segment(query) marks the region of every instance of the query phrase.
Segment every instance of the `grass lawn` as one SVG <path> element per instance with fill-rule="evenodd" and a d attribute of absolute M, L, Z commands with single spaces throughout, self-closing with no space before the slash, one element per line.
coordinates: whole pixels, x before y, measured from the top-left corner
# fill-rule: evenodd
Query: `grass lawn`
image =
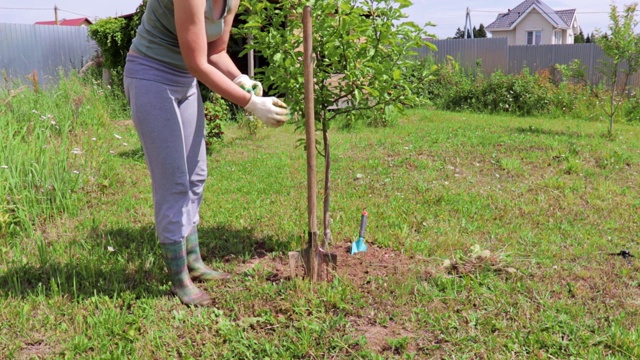
<path fill-rule="evenodd" d="M 189 309 L 167 294 L 169 287 L 153 230 L 150 183 L 136 134 L 130 121 L 110 119 L 40 140 L 69 156 L 57 168 L 79 176 L 72 195 L 48 183 L 21 188 L 24 195 L 41 192 L 33 202 L 66 198 L 33 221 L 30 231 L 9 230 L 16 192 L 6 195 L 0 213 L 0 252 L 0 357 L 10 359 L 47 358 L 234 359 L 341 358 L 366 359 L 407 358 L 472 358 L 623 359 L 640 358 L 640 266 L 637 259 L 609 255 L 625 249 L 638 256 L 640 233 L 640 128 L 617 123 L 615 139 L 603 136 L 608 124 L 561 119 L 521 118 L 413 110 L 391 128 L 361 128 L 331 131 L 333 159 L 332 234 L 340 268 L 331 281 L 315 284 L 288 275 L 285 254 L 302 246 L 307 231 L 305 153 L 296 143 L 303 135 L 288 125 L 279 129 L 262 129 L 254 139 L 236 125 L 226 125 L 226 139 L 212 147 L 200 229 L 202 252 L 214 267 L 236 273 L 231 281 L 200 285 L 214 296 L 215 307 Z M 29 171 L 7 177 L 20 155 L 13 154 L 1 134 L 4 190 L 28 177 Z M 352 256 L 342 250 L 357 237 L 361 209 L 370 213 L 366 238 L 369 252 Z M 21 166 L 32 169 L 35 161 L 22 160 Z M 14 110 L 0 110 L 8 120 Z"/>

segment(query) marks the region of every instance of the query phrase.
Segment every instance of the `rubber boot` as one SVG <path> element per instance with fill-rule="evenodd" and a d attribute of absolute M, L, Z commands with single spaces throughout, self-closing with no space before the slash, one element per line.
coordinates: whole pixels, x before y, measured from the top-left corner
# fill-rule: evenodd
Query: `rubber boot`
<path fill-rule="evenodd" d="M 160 243 L 164 260 L 168 270 L 171 283 L 171 292 L 177 296 L 184 305 L 203 306 L 211 305 L 212 301 L 209 295 L 195 286 L 190 277 L 187 268 L 187 261 L 185 245 L 185 241 L 174 243 Z"/>
<path fill-rule="evenodd" d="M 194 232 L 186 237 L 187 261 L 188 270 L 192 280 L 199 280 L 204 281 L 229 279 L 232 275 L 228 273 L 216 271 L 205 265 L 201 257 L 197 232 Z"/>

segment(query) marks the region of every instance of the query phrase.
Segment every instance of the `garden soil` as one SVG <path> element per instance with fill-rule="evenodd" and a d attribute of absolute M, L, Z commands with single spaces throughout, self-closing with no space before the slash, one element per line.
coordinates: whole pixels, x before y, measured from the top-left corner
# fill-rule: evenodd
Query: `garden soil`
<path fill-rule="evenodd" d="M 344 242 L 331 247 L 331 251 L 338 254 L 337 269 L 326 276 L 327 281 L 332 281 L 338 278 L 342 281 L 350 283 L 362 293 L 375 297 L 370 282 L 376 279 L 387 279 L 393 282 L 402 282 L 407 275 L 409 271 L 416 271 L 420 277 L 419 262 L 426 266 L 426 262 L 390 249 L 378 247 L 369 243 L 367 251 L 354 254 L 350 254 L 351 242 Z M 391 321 L 383 326 L 379 325 L 376 319 L 365 316 L 353 316 L 348 319 L 359 334 L 353 334 L 364 336 L 370 349 L 383 353 L 390 351 L 388 342 L 389 338 L 412 337 L 412 332 Z M 259 266 L 266 276 L 267 280 L 274 282 L 291 281 L 292 277 L 304 278 L 304 269 L 300 263 L 291 274 L 289 257 L 285 255 L 272 256 L 258 249 L 255 257 L 241 264 L 237 264 L 235 272 L 241 273 Z M 376 305 L 377 309 L 389 307 L 388 311 L 392 311 L 393 304 L 384 302 Z"/>

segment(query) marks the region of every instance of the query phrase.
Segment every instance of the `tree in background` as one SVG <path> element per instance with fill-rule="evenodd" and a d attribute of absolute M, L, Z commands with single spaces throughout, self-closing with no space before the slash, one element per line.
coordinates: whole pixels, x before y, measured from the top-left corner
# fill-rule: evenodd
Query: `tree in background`
<path fill-rule="evenodd" d="M 111 73 L 114 79 L 114 83 L 122 86 L 123 71 L 127 54 L 140 22 L 146 6 L 147 0 L 141 0 L 141 4 L 137 8 L 135 13 L 130 18 L 112 17 L 98 20 L 89 27 L 89 37 L 97 43 L 103 60 L 103 67 Z"/>
<path fill-rule="evenodd" d="M 311 146 L 322 147 L 319 152 L 324 158 L 324 241 L 330 243 L 331 232 L 329 219 L 331 154 L 328 133 L 332 121 L 339 117 L 345 117 L 354 121 L 363 121 L 374 126 L 384 126 L 389 123 L 389 114 L 406 106 L 412 106 L 422 103 L 424 94 L 414 91 L 415 84 L 404 78 L 407 72 L 415 68 L 417 57 L 415 50 L 429 44 L 424 39 L 431 36 L 423 28 L 412 22 L 404 22 L 407 16 L 403 11 L 412 4 L 407 0 L 325 0 L 312 2 L 314 65 L 315 118 L 322 133 L 322 144 L 305 144 Z M 260 0 L 246 0 L 240 15 L 247 22 L 238 30 L 247 37 L 251 34 L 253 43 L 246 47 L 245 52 L 252 49 L 265 58 L 269 65 L 258 69 L 256 73 L 270 93 L 285 96 L 299 128 L 304 127 L 304 90 L 302 58 L 302 10 L 309 0 L 281 0 L 276 3 Z M 418 81 L 424 82 L 428 74 L 421 72 Z"/>
<path fill-rule="evenodd" d="M 453 38 L 451 39 L 463 39 L 465 38 L 465 34 L 464 30 L 463 30 L 459 27 L 458 27 Z"/>
<path fill-rule="evenodd" d="M 634 29 L 639 24 L 635 16 L 639 3 L 633 3 L 625 6 L 620 14 L 616 5 L 611 5 L 609 17 L 611 21 L 608 28 L 611 34 L 601 35 L 600 31 L 596 31 L 597 37 L 595 41 L 602 49 L 609 59 L 601 62 L 599 70 L 606 80 L 608 88 L 607 97 L 607 102 L 602 109 L 609 118 L 609 134 L 613 134 L 613 125 L 614 119 L 628 89 L 628 79 L 640 69 L 640 35 L 634 33 Z"/>
<path fill-rule="evenodd" d="M 481 23 L 477 30 L 475 27 L 473 28 L 474 38 L 487 38 L 487 33 L 483 24 Z"/>
<path fill-rule="evenodd" d="M 597 36 L 596 33 L 592 32 L 585 38 L 585 43 L 596 43 Z"/>
<path fill-rule="evenodd" d="M 487 33 L 485 28 L 483 24 L 481 23 L 477 29 L 474 25 L 472 30 L 474 39 L 475 38 L 487 38 Z M 452 39 L 458 39 L 471 38 L 471 31 L 467 30 L 466 38 L 465 35 L 465 31 L 462 29 L 458 27 L 454 36 Z"/>
<path fill-rule="evenodd" d="M 574 44 L 581 44 L 586 42 L 585 36 L 581 28 L 579 32 L 579 33 L 574 36 Z"/>

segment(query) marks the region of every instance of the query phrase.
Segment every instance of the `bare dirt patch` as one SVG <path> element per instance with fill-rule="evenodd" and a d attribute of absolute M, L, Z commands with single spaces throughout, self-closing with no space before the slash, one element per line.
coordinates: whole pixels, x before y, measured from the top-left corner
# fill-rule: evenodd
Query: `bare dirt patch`
<path fill-rule="evenodd" d="M 366 252 L 361 252 L 351 255 L 351 242 L 334 246 L 334 251 L 338 253 L 338 258 L 337 275 L 344 279 L 347 279 L 357 286 L 364 285 L 372 277 L 390 277 L 401 276 L 407 268 L 414 266 L 418 260 L 415 258 L 390 249 L 382 248 L 370 244 Z"/>
<path fill-rule="evenodd" d="M 402 275 L 407 268 L 415 266 L 419 260 L 391 249 L 381 248 L 369 243 L 367 251 L 354 254 L 350 254 L 351 242 L 345 242 L 332 246 L 330 251 L 338 254 L 337 267 L 335 273 L 330 273 L 327 280 L 333 280 L 336 276 L 357 286 L 363 285 L 373 277 L 392 277 Z M 268 273 L 267 280 L 274 281 L 291 280 L 292 277 L 304 277 L 304 268 L 300 265 L 295 268 L 293 274 L 290 269 L 290 260 L 286 255 L 270 256 L 262 251 L 258 250 L 255 257 L 243 263 L 236 266 L 235 273 L 242 273 L 259 266 Z"/>
<path fill-rule="evenodd" d="M 354 325 L 355 329 L 367 339 L 367 343 L 370 349 L 380 353 L 387 352 L 396 352 L 401 349 L 393 347 L 389 340 L 391 339 L 414 338 L 413 334 L 394 322 L 390 322 L 384 326 L 371 324 L 367 322 L 363 323 L 361 318 L 351 318 L 350 322 Z M 411 352 L 415 352 L 415 346 L 411 346 L 403 350 Z M 412 344 L 412 342 L 407 341 L 408 344 Z"/>
<path fill-rule="evenodd" d="M 34 359 L 47 358 L 55 350 L 43 340 L 36 340 L 31 342 L 26 343 L 20 352 L 17 359 Z"/>

